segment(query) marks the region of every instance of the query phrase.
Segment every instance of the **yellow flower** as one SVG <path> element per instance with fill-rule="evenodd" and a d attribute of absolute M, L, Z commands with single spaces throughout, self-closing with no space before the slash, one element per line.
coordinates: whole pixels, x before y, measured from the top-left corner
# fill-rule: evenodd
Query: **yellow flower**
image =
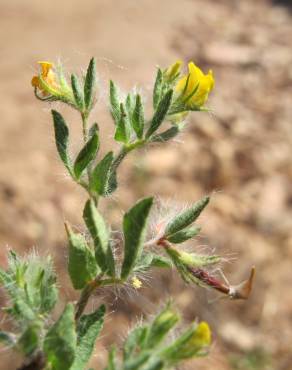
<path fill-rule="evenodd" d="M 211 331 L 208 324 L 205 322 L 201 322 L 193 329 L 191 334 L 184 338 L 179 348 L 178 355 L 181 359 L 185 358 L 190 358 L 205 350 L 209 346 L 211 342 Z"/>
<path fill-rule="evenodd" d="M 35 88 L 37 88 L 42 91 L 43 95 L 54 95 L 58 94 L 58 90 L 60 87 L 57 81 L 56 75 L 53 70 L 54 65 L 50 62 L 45 61 L 41 61 L 37 63 L 40 64 L 41 70 L 39 75 L 33 77 L 31 83 Z"/>
<path fill-rule="evenodd" d="M 142 283 L 137 277 L 133 277 L 132 280 L 132 286 L 136 289 L 140 289 L 142 285 Z"/>
<path fill-rule="evenodd" d="M 179 60 L 177 61 L 165 70 L 164 74 L 164 78 L 169 81 L 171 81 L 176 78 L 179 74 L 181 69 L 181 67 L 183 63 L 181 60 Z"/>
<path fill-rule="evenodd" d="M 202 72 L 200 68 L 196 66 L 193 62 L 188 63 L 189 74 L 181 78 L 178 82 L 175 88 L 176 92 L 181 93 L 186 105 L 192 108 L 199 107 L 203 106 L 206 101 L 207 101 L 209 93 L 210 93 L 214 86 L 214 80 L 213 75 L 211 69 L 206 75 Z"/>
<path fill-rule="evenodd" d="M 195 347 L 200 348 L 209 346 L 211 342 L 211 331 L 208 324 L 207 323 L 203 321 L 197 327 L 192 337 L 190 342 L 193 347 Z"/>

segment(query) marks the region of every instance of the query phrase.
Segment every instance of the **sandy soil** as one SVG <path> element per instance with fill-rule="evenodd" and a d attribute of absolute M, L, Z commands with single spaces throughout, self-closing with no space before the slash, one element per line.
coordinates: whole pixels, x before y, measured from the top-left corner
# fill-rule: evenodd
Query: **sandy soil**
<path fill-rule="evenodd" d="M 230 281 L 238 282 L 246 276 L 250 267 L 255 264 L 258 272 L 254 291 L 249 301 L 237 303 L 219 300 L 209 305 L 210 294 L 196 288 L 185 287 L 176 274 L 155 275 L 143 291 L 145 298 L 122 295 L 111 307 L 106 333 L 98 343 L 96 354 L 91 365 L 95 370 L 101 368 L 108 347 L 117 336 L 122 338 L 133 321 L 143 313 L 151 314 L 166 297 L 173 295 L 187 322 L 197 317 L 210 321 L 214 331 L 214 344 L 211 355 L 206 361 L 189 363 L 184 369 L 272 369 L 287 370 L 292 367 L 291 346 L 292 296 L 289 289 L 292 283 L 291 265 L 292 251 L 292 163 L 291 158 L 292 136 L 291 122 L 292 110 L 291 100 L 292 86 L 291 10 L 284 1 L 181 0 L 139 1 L 88 0 L 83 2 L 69 0 L 45 2 L 34 1 L 0 0 L 1 89 L 0 94 L 1 125 L 0 148 L 1 161 L 0 182 L 0 264 L 5 265 L 6 245 L 24 253 L 34 247 L 42 254 L 53 253 L 62 286 L 63 302 L 75 296 L 65 275 L 66 249 L 63 222 L 65 218 L 74 224 L 81 225 L 80 213 L 86 198 L 66 177 L 55 153 L 49 109 L 34 98 L 30 84 L 36 61 L 61 59 L 68 70 L 79 70 L 92 55 L 97 56 L 100 84 L 100 98 L 94 114 L 104 133 L 104 151 L 112 145 L 112 125 L 104 107 L 108 77 L 114 78 L 125 90 L 133 85 L 143 86 L 145 97 L 149 94 L 156 65 L 166 66 L 178 57 L 186 61 L 192 59 L 205 69 L 212 68 L 216 78 L 216 88 L 210 102 L 214 114 L 194 114 L 179 142 L 150 148 L 145 152 L 134 155 L 125 162 L 120 180 L 122 186 L 107 210 L 115 225 L 119 224 L 122 213 L 130 204 L 143 195 L 154 194 L 166 201 L 170 198 L 181 204 L 195 200 L 204 194 L 213 192 L 212 203 L 202 218 L 203 236 L 195 243 L 199 249 L 206 245 L 227 256 L 232 256 L 232 263 L 226 264 L 224 270 Z M 1 349 L 0 370 L 14 369 L 18 360 L 15 355 Z M 72 150 L 78 149 L 78 117 L 66 108 L 58 106 L 71 123 L 75 137 Z M 91 305 L 96 306 L 102 300 L 112 301 L 113 292 L 104 292 L 103 297 L 97 297 Z"/>

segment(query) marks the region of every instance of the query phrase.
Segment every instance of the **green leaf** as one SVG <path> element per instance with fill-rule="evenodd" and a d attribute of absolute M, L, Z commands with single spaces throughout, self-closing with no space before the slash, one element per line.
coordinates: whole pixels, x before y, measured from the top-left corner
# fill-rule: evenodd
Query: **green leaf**
<path fill-rule="evenodd" d="M 23 297 L 19 296 L 17 299 L 17 297 L 13 298 L 13 302 L 14 302 L 12 313 L 18 321 L 32 321 L 35 319 L 36 313 L 30 305 L 25 301 Z"/>
<path fill-rule="evenodd" d="M 60 113 L 54 110 L 52 110 L 52 114 L 54 123 L 55 137 L 56 144 L 59 155 L 65 166 L 68 170 L 71 175 L 72 175 L 72 167 L 70 158 L 68 152 L 69 130 L 64 119 Z"/>
<path fill-rule="evenodd" d="M 102 271 L 102 272 L 106 272 L 111 276 L 115 276 L 115 264 L 113 255 L 109 240 L 109 232 L 107 227 L 102 216 L 98 211 L 93 201 L 94 200 L 88 200 L 85 206 L 83 216 L 85 222 L 93 240 L 95 248 L 95 257 L 98 264 Z"/>
<path fill-rule="evenodd" d="M 74 172 L 76 179 L 79 179 L 83 172 L 92 160 L 94 160 L 97 154 L 99 147 L 99 138 L 97 134 L 97 132 L 95 132 L 90 138 L 79 153 L 75 161 L 74 166 Z"/>
<path fill-rule="evenodd" d="M 163 74 L 160 68 L 158 68 L 155 82 L 154 86 L 153 97 L 153 107 L 155 111 L 160 101 L 162 90 Z"/>
<path fill-rule="evenodd" d="M 95 278 L 97 274 L 98 269 L 93 251 L 89 247 L 83 235 L 74 233 L 69 225 L 65 224 L 68 236 L 69 242 L 69 251 L 68 270 L 74 289 L 82 289 L 87 283 Z"/>
<path fill-rule="evenodd" d="M 127 339 L 124 344 L 123 351 L 123 355 L 124 361 L 131 358 L 133 354 L 136 350 L 138 348 L 143 348 L 146 339 L 148 334 L 148 327 L 144 326 L 140 326 L 131 331 L 127 338 Z"/>
<path fill-rule="evenodd" d="M 77 332 L 78 334 L 77 346 L 75 358 L 74 362 L 70 369 L 71 370 L 80 370 L 84 369 L 92 354 L 94 349 L 96 340 L 99 334 L 102 329 L 104 321 L 105 310 L 105 306 L 103 304 L 99 309 L 90 314 L 86 315 L 82 315 L 78 324 Z"/>
<path fill-rule="evenodd" d="M 124 365 L 123 370 L 137 370 L 143 368 L 141 369 L 145 368 L 140 366 L 145 365 L 151 356 L 151 353 L 147 352 L 142 352 L 142 353 L 133 358 L 129 358 Z"/>
<path fill-rule="evenodd" d="M 172 220 L 167 224 L 165 232 L 165 237 L 167 237 L 185 228 L 194 222 L 199 216 L 203 210 L 207 205 L 209 202 L 210 198 L 211 197 L 207 196 L 198 201 L 191 207 L 179 214 Z"/>
<path fill-rule="evenodd" d="M 133 128 L 137 136 L 137 138 L 141 139 L 143 137 L 144 121 L 144 110 L 140 95 L 138 93 L 136 96 L 136 100 L 134 109 L 132 117 L 132 120 Z"/>
<path fill-rule="evenodd" d="M 165 363 L 159 358 L 158 358 L 154 355 L 147 363 L 147 364 L 143 366 L 143 370 L 161 370 L 166 369 L 165 367 Z"/>
<path fill-rule="evenodd" d="M 7 346 L 13 346 L 15 344 L 15 340 L 13 334 L 0 330 L 0 343 L 1 343 Z"/>
<path fill-rule="evenodd" d="M 124 257 L 121 274 L 122 279 L 126 279 L 132 270 L 135 266 L 136 262 L 140 257 L 143 249 L 143 245 L 145 241 L 146 231 L 146 225 L 148 217 L 151 207 L 153 203 L 153 198 L 145 198 L 140 201 L 133 206 L 125 215 L 123 221 L 123 228 L 125 243 Z"/>
<path fill-rule="evenodd" d="M 50 257 L 43 260 L 39 258 L 35 258 L 29 261 L 27 272 L 26 271 L 27 289 L 33 306 L 38 307 L 41 314 L 46 314 L 50 312 L 54 307 L 56 303 L 58 296 L 58 290 L 56 284 L 56 276 L 53 267 L 52 261 Z"/>
<path fill-rule="evenodd" d="M 166 268 L 172 268 L 173 266 L 173 264 L 171 260 L 163 256 L 158 255 L 154 254 L 153 257 L 151 264 L 151 267 Z"/>
<path fill-rule="evenodd" d="M 114 152 L 110 152 L 105 155 L 105 156 L 96 166 L 92 172 L 91 178 L 90 181 L 90 189 L 95 192 L 102 196 L 107 196 L 110 194 L 111 186 L 112 166 L 114 158 L 113 153 Z"/>
<path fill-rule="evenodd" d="M 4 286 L 9 285 L 11 282 L 11 278 L 10 274 L 5 271 L 1 268 L 0 269 L 0 284 Z"/>
<path fill-rule="evenodd" d="M 33 325 L 29 326 L 22 334 L 18 341 L 17 345 L 21 348 L 22 352 L 27 356 L 31 355 L 38 347 L 39 345 L 40 331 L 40 327 L 37 323 Z"/>
<path fill-rule="evenodd" d="M 154 115 L 152 121 L 148 130 L 145 137 L 149 138 L 160 126 L 163 122 L 167 114 L 171 104 L 173 92 L 173 90 L 169 90 L 160 102 Z"/>
<path fill-rule="evenodd" d="M 135 108 L 135 99 L 133 93 L 129 93 L 126 98 L 126 100 L 125 104 L 126 110 L 128 114 L 129 120 L 130 121 L 132 120 L 132 116 Z"/>
<path fill-rule="evenodd" d="M 145 253 L 141 255 L 141 257 L 136 264 L 133 270 L 135 272 L 143 271 L 147 270 L 152 267 L 166 268 L 170 268 L 173 266 L 172 261 L 167 258 L 163 256 L 158 255 L 151 253 Z"/>
<path fill-rule="evenodd" d="M 152 324 L 148 333 L 147 340 L 144 348 L 152 349 L 159 345 L 165 337 L 172 328 L 176 325 L 180 318 L 178 314 L 168 305 L 164 310 L 159 313 L 159 314 L 154 320 Z"/>
<path fill-rule="evenodd" d="M 142 253 L 141 257 L 140 257 L 135 266 L 133 270 L 135 272 L 148 270 L 151 267 L 154 255 L 151 253 Z"/>
<path fill-rule="evenodd" d="M 170 242 L 176 244 L 182 243 L 192 238 L 197 235 L 198 235 L 201 230 L 201 228 L 196 226 L 192 227 L 190 227 L 186 229 L 181 230 L 173 234 L 168 236 L 167 239 Z"/>
<path fill-rule="evenodd" d="M 116 128 L 114 139 L 119 142 L 125 143 L 129 143 L 131 133 L 129 125 L 129 118 L 124 108 L 124 106 L 121 102 L 120 107 L 120 115 Z"/>
<path fill-rule="evenodd" d="M 107 191 L 106 194 L 108 196 L 114 192 L 117 188 L 118 185 L 117 180 L 117 174 L 115 165 L 113 163 L 113 165 L 111 169 L 108 185 Z"/>
<path fill-rule="evenodd" d="M 117 369 L 116 356 L 116 348 L 114 347 L 112 348 L 111 349 L 109 353 L 108 360 L 108 364 L 106 368 L 104 369 L 107 370 L 117 370 L 118 368 Z"/>
<path fill-rule="evenodd" d="M 180 131 L 179 127 L 176 125 L 174 126 L 173 126 L 167 130 L 159 134 L 153 135 L 151 138 L 151 142 L 155 142 L 162 143 L 170 140 L 177 136 Z"/>
<path fill-rule="evenodd" d="M 80 111 L 82 111 L 84 108 L 84 102 L 83 93 L 78 79 L 76 75 L 72 73 L 71 78 L 71 85 L 74 97 L 75 102 Z"/>
<path fill-rule="evenodd" d="M 113 118 L 116 125 L 118 125 L 119 120 L 120 116 L 120 106 L 118 89 L 117 88 L 113 81 L 110 81 L 110 95 L 111 113 Z"/>
<path fill-rule="evenodd" d="M 8 284 L 6 288 L 9 293 L 14 304 L 14 313 L 21 319 L 33 320 L 37 314 L 43 315 L 50 312 L 53 308 L 56 302 L 58 293 L 56 285 L 56 276 L 53 269 L 52 263 L 50 258 L 40 258 L 34 254 L 29 256 L 27 259 L 16 259 L 9 257 L 9 269 L 7 273 L 10 277 L 10 288 Z"/>
<path fill-rule="evenodd" d="M 93 57 L 90 61 L 87 71 L 85 79 L 84 88 L 84 96 L 85 106 L 87 110 L 91 109 L 94 103 L 95 98 L 96 82 L 96 63 L 94 58 Z"/>
<path fill-rule="evenodd" d="M 62 370 L 69 369 L 72 364 L 74 360 L 76 348 L 76 341 L 77 341 L 75 329 L 74 312 L 74 308 L 72 304 L 68 303 L 65 308 L 62 314 L 58 320 L 48 331 L 44 340 L 44 351 L 46 355 L 48 364 L 50 365 L 52 370 Z"/>
<path fill-rule="evenodd" d="M 97 123 L 95 123 L 90 127 L 89 132 L 89 134 L 88 135 L 90 139 L 93 135 L 97 134 L 96 135 L 100 134 L 99 133 L 99 127 Z"/>
<path fill-rule="evenodd" d="M 58 290 L 56 284 L 56 277 L 53 271 L 51 270 L 45 269 L 44 272 L 44 276 L 40 285 L 39 292 L 40 290 L 40 298 L 41 302 L 40 307 L 40 312 L 43 313 L 47 313 L 51 312 L 55 305 L 57 301 L 58 297 Z"/>

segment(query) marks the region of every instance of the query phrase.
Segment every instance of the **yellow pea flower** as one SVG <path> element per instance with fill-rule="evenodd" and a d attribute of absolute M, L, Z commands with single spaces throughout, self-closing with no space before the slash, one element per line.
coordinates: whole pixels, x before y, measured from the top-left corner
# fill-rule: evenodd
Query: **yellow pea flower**
<path fill-rule="evenodd" d="M 37 63 L 41 66 L 41 70 L 39 75 L 33 77 L 31 83 L 33 87 L 37 88 L 42 92 L 44 96 L 51 95 L 58 95 L 60 86 L 59 86 L 56 75 L 53 69 L 54 66 L 53 63 L 46 61 L 41 61 Z"/>
<path fill-rule="evenodd" d="M 192 337 L 190 342 L 193 347 L 195 347 L 200 348 L 209 346 L 211 342 L 211 331 L 209 326 L 206 322 L 202 321 L 197 327 Z"/>
<path fill-rule="evenodd" d="M 210 93 L 214 86 L 214 81 L 213 74 L 211 70 L 206 75 L 202 72 L 200 68 L 196 66 L 193 62 L 188 63 L 189 74 L 181 78 L 178 82 L 175 88 L 175 92 L 182 94 L 180 98 L 185 99 L 185 104 L 191 108 L 200 107 L 204 105 L 208 98 L 209 93 Z"/>
<path fill-rule="evenodd" d="M 195 356 L 202 351 L 203 351 L 210 345 L 211 341 L 211 331 L 208 324 L 206 322 L 202 322 L 197 325 L 197 327 L 193 329 L 191 335 L 184 339 L 180 346 L 178 355 L 181 359 L 186 358 L 184 359 L 190 358 Z"/>

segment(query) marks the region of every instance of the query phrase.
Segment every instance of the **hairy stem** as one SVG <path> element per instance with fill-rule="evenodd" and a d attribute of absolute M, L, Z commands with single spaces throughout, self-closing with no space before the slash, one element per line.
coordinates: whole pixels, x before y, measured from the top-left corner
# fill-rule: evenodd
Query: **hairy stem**
<path fill-rule="evenodd" d="M 99 287 L 106 286 L 114 284 L 122 284 L 124 281 L 121 279 L 116 278 L 112 278 L 101 280 L 101 275 L 99 275 L 92 281 L 88 283 L 82 291 L 79 299 L 77 303 L 76 302 L 75 317 L 75 321 L 78 322 L 86 307 L 91 296 L 95 290 Z"/>
<path fill-rule="evenodd" d="M 135 142 L 127 145 L 124 145 L 120 150 L 116 156 L 113 162 L 112 170 L 115 171 L 117 171 L 116 170 L 126 156 L 126 155 L 135 149 L 143 146 L 146 142 L 145 140 L 139 140 Z"/>
<path fill-rule="evenodd" d="M 88 130 L 87 119 L 87 115 L 86 115 L 83 113 L 81 113 L 82 121 L 82 125 L 83 137 L 84 143 L 86 143 L 88 139 Z"/>
<path fill-rule="evenodd" d="M 98 204 L 98 195 L 94 194 L 91 192 L 89 184 L 90 184 L 91 172 L 91 165 L 90 163 L 87 167 L 86 171 L 87 173 L 87 177 L 88 181 L 83 183 L 84 184 L 80 183 L 80 185 L 84 187 L 88 193 L 89 197 L 93 199 L 96 205 Z M 88 114 L 84 113 L 81 113 L 82 123 L 82 128 L 83 138 L 84 144 L 86 144 L 89 138 L 88 123 L 87 118 L 88 120 Z"/>
<path fill-rule="evenodd" d="M 86 285 L 84 289 L 82 291 L 79 299 L 76 305 L 75 316 L 75 321 L 77 322 L 83 313 L 85 309 L 90 297 L 93 292 L 99 285 L 99 277 L 96 278 L 96 279 Z"/>

